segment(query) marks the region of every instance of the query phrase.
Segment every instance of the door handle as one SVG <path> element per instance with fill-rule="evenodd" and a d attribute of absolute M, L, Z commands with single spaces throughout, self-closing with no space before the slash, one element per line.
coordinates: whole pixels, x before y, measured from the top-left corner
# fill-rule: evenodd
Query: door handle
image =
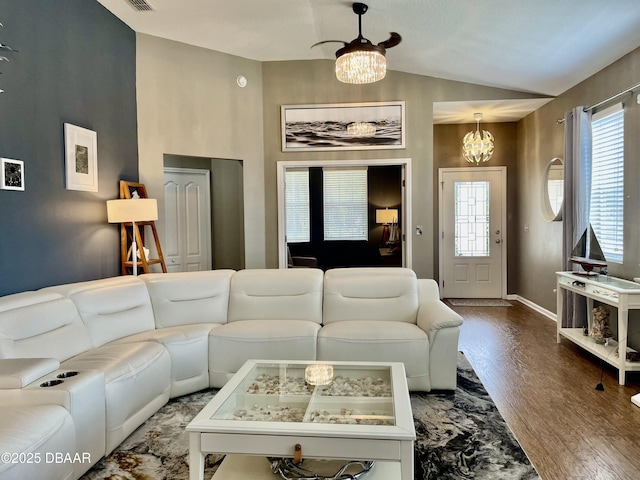
<path fill-rule="evenodd" d="M 501 243 L 501 239 L 497 239 L 496 238 L 495 243 L 500 244 Z"/>

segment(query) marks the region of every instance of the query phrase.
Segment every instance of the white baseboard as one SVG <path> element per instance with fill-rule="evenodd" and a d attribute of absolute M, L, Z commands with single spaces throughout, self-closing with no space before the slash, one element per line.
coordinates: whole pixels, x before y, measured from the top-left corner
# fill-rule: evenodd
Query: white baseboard
<path fill-rule="evenodd" d="M 509 300 L 515 300 L 529 307 L 545 316 L 550 319 L 557 322 L 557 315 L 554 313 L 544 308 L 525 298 L 518 295 L 508 295 L 507 298 Z"/>

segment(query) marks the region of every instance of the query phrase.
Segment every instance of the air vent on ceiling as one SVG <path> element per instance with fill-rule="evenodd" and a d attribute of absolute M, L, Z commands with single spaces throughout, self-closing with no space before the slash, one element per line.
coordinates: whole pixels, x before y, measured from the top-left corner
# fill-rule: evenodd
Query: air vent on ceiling
<path fill-rule="evenodd" d="M 143 12 L 148 11 L 153 11 L 156 9 L 146 0 L 126 0 L 126 2 L 130 4 L 130 6 L 136 10 L 137 11 Z"/>

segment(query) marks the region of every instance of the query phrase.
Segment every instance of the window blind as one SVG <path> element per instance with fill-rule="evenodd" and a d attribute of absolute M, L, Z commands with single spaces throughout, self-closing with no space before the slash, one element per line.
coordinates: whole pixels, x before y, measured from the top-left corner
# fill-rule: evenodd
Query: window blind
<path fill-rule="evenodd" d="M 368 240 L 368 220 L 367 213 L 368 209 L 367 190 L 367 167 L 362 167 L 348 168 L 323 168 L 323 194 L 324 216 L 324 240 Z"/>
<path fill-rule="evenodd" d="M 600 112 L 595 113 L 592 118 L 592 181 L 590 207 L 590 222 L 607 261 L 622 263 L 623 257 L 624 169 L 624 111 L 621 104 L 617 104 Z"/>
<path fill-rule="evenodd" d="M 309 171 L 307 167 L 300 169 L 286 169 L 285 174 L 285 207 L 286 229 L 286 239 L 287 243 L 310 242 L 310 214 Z"/>

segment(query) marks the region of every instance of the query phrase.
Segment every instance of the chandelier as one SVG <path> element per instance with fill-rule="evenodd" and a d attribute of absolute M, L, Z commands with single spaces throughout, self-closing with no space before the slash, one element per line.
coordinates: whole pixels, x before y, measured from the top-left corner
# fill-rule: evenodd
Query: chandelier
<path fill-rule="evenodd" d="M 383 79 L 386 74 L 386 56 L 378 50 L 376 46 L 363 44 L 356 47 L 360 49 L 339 54 L 348 47 L 338 50 L 335 55 L 340 55 L 336 60 L 335 66 L 336 78 L 343 83 L 354 84 L 362 84 L 373 83 Z"/>
<path fill-rule="evenodd" d="M 474 113 L 474 119 L 476 120 L 477 126 L 476 131 L 467 133 L 463 139 L 463 156 L 467 162 L 479 164 L 487 161 L 492 157 L 494 148 L 494 138 L 490 132 L 483 130 L 481 135 L 479 128 L 479 123 L 482 118 L 482 113 Z"/>
<path fill-rule="evenodd" d="M 338 40 L 327 40 L 316 43 L 312 47 L 323 44 L 336 42 L 345 45 L 336 52 L 335 74 L 338 80 L 344 83 L 353 84 L 366 84 L 376 82 L 383 79 L 386 74 L 387 65 L 386 58 L 386 50 L 399 44 L 402 39 L 398 33 L 392 32 L 390 37 L 385 41 L 374 44 L 362 35 L 362 17 L 367 11 L 369 7 L 365 4 L 356 2 L 352 4 L 353 12 L 358 15 L 359 32 L 358 37 L 350 42 Z"/>

